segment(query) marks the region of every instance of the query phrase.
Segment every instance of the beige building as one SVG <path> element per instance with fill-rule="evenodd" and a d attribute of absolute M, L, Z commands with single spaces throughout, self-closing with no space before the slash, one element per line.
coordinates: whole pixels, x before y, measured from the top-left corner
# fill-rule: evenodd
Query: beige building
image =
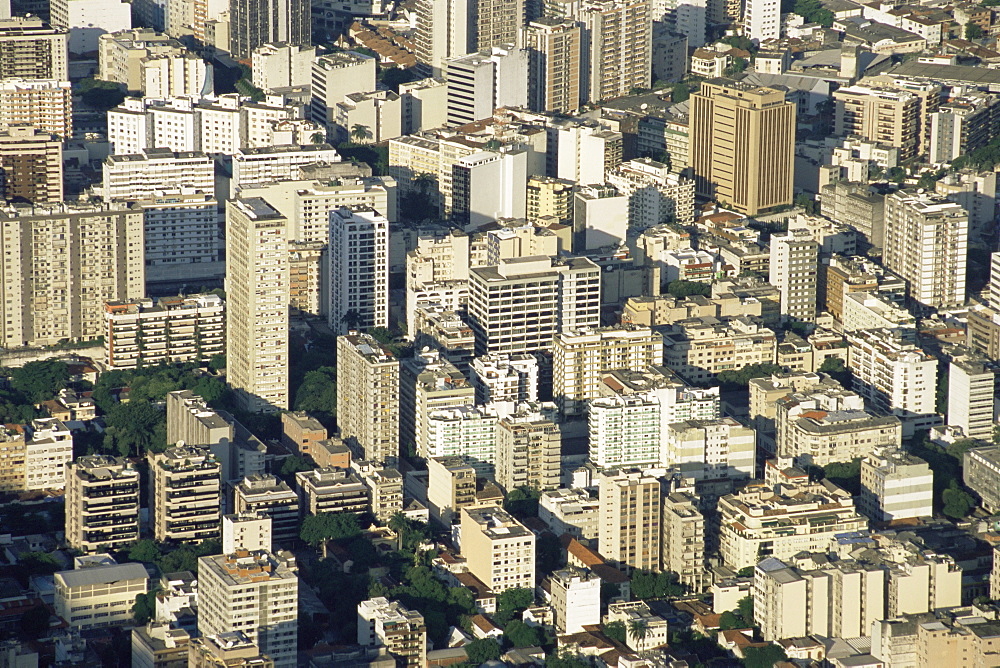
<path fill-rule="evenodd" d="M 427 497 L 430 516 L 446 527 L 450 527 L 452 521 L 462 509 L 476 505 L 476 470 L 466 463 L 463 457 L 439 457 L 428 459 L 428 488 Z"/>
<path fill-rule="evenodd" d="M 259 646 L 262 652 L 273 658 L 275 668 L 296 668 L 298 617 L 298 577 L 288 566 L 267 551 L 251 552 L 244 550 L 232 554 L 203 557 L 199 558 L 198 567 L 199 595 L 198 629 L 202 637 L 240 631 Z"/>
<path fill-rule="evenodd" d="M 727 478 L 752 478 L 755 474 L 756 450 L 756 435 L 753 429 L 747 427 L 729 416 L 706 420 L 693 419 L 669 424 L 665 428 L 661 465 L 667 465 L 680 471 L 682 475 L 698 480 L 709 480 Z"/>
<path fill-rule="evenodd" d="M 803 480 L 788 480 L 772 487 L 762 482 L 752 483 L 736 493 L 723 496 L 718 503 L 720 519 L 720 555 L 727 566 L 735 570 L 754 565 L 764 557 L 772 556 L 778 559 L 788 559 L 802 551 L 821 551 L 827 549 L 830 539 L 837 533 L 867 530 L 868 520 L 856 512 L 851 494 L 829 482 L 813 483 Z"/>
<path fill-rule="evenodd" d="M 636 325 L 616 325 L 594 329 L 563 330 L 554 338 L 552 350 L 553 363 L 553 395 L 564 415 L 577 415 L 586 413 L 587 401 L 599 397 L 603 373 L 620 369 L 640 371 L 661 363 L 663 359 L 663 340 L 661 335 L 649 328 Z"/>
<path fill-rule="evenodd" d="M 128 460 L 100 455 L 81 456 L 66 465 L 65 505 L 66 509 L 66 541 L 69 546 L 87 553 L 96 551 L 100 547 L 116 548 L 136 541 L 139 537 L 139 473 Z"/>
<path fill-rule="evenodd" d="M 906 452 L 899 447 L 876 448 L 861 461 L 861 493 L 858 499 L 858 509 L 876 523 L 908 518 L 929 517 L 933 515 L 933 473 L 926 461 Z"/>
<path fill-rule="evenodd" d="M 189 646 L 187 667 L 192 668 L 274 668 L 274 661 L 267 655 L 261 653 L 258 646 L 245 634 L 238 631 L 192 639 Z"/>
<path fill-rule="evenodd" d="M 73 458 L 73 439 L 71 431 L 58 418 L 36 418 L 29 423 L 0 425 L 0 491 L 14 492 L 63 489 L 66 481 L 65 467 Z"/>
<path fill-rule="evenodd" d="M 649 86 L 651 81 L 651 22 L 649 3 L 630 0 L 587 0 L 574 6 L 567 4 L 575 9 L 569 17 L 583 24 L 584 34 L 589 35 L 589 44 L 583 46 L 584 55 L 581 74 L 582 100 L 593 102 L 628 95 L 633 88 L 644 88 Z"/>
<path fill-rule="evenodd" d="M 205 363 L 216 355 L 225 354 L 225 301 L 214 293 L 190 296 L 162 297 L 156 300 L 146 298 L 106 302 L 104 306 L 104 341 L 105 363 L 110 368 L 125 368 L 129 369 L 175 363 Z"/>
<path fill-rule="evenodd" d="M 76 557 L 74 570 L 61 571 L 54 574 L 55 595 L 54 612 L 73 629 L 84 630 L 123 625 L 130 625 L 134 622 L 132 610 L 137 595 L 147 593 L 149 576 L 145 568 L 139 563 L 118 564 L 107 555 L 97 555 L 93 557 Z"/>
<path fill-rule="evenodd" d="M 711 380 L 722 370 L 737 370 L 748 365 L 773 362 L 777 343 L 774 331 L 758 324 L 750 319 L 740 316 L 728 318 L 703 317 L 676 321 L 664 335 L 664 365 L 692 384 Z"/>
<path fill-rule="evenodd" d="M 94 339 L 103 333 L 104 301 L 141 297 L 144 291 L 143 236 L 142 212 L 134 207 L 122 205 L 59 204 L 48 206 L 12 206 L 0 212 L 0 245 L 5 249 L 0 258 L 0 325 L 3 345 L 10 347 L 25 345 L 53 345 L 63 340 Z"/>
<path fill-rule="evenodd" d="M 420 457 L 431 456 L 428 449 L 430 436 L 429 429 L 430 415 L 433 411 L 471 406 L 475 403 L 475 389 L 462 372 L 444 357 L 440 351 L 424 349 L 399 362 L 399 442 L 404 449 L 411 448 Z"/>
<path fill-rule="evenodd" d="M 31 126 L 42 132 L 67 140 L 73 137 L 72 110 L 72 94 L 69 82 L 50 79 L 37 80 L 15 79 L 0 80 L 0 128 L 7 129 L 16 126 Z"/>
<path fill-rule="evenodd" d="M 535 82 L 535 90 L 529 90 L 529 108 L 565 114 L 574 112 L 579 108 L 581 97 L 581 47 L 582 31 L 580 26 L 572 21 L 540 16 L 520 29 L 522 45 L 529 50 L 529 81 Z"/>
<path fill-rule="evenodd" d="M 295 476 L 297 489 L 302 505 L 302 509 L 305 514 L 316 515 L 327 513 L 347 513 L 362 514 L 370 509 L 368 489 L 359 477 L 351 471 L 330 467 L 328 468 L 297 472 Z"/>
<path fill-rule="evenodd" d="M 603 556 L 623 569 L 636 570 L 658 571 L 662 568 L 661 547 L 662 536 L 663 494 L 661 480 L 633 469 L 602 473 L 598 479 L 600 510 L 598 546 Z"/>
<path fill-rule="evenodd" d="M 836 105 L 834 121 L 834 133 L 840 136 L 857 136 L 898 148 L 900 160 L 907 160 L 917 156 L 921 140 L 921 98 L 913 92 L 899 88 L 877 87 L 857 85 L 839 88 L 832 94 Z"/>
<path fill-rule="evenodd" d="M 754 216 L 760 211 L 791 204 L 796 105 L 787 99 L 784 91 L 725 80 L 702 82 L 701 90 L 691 96 L 690 147 L 690 162 L 695 174 L 698 193 L 725 203 L 741 213 Z"/>
<path fill-rule="evenodd" d="M 539 405 L 521 404 L 512 414 L 502 417 L 498 423 L 496 433 L 496 482 L 508 492 L 524 486 L 539 490 L 559 488 L 561 465 L 561 443 L 560 426 L 550 416 L 539 411 Z"/>
<path fill-rule="evenodd" d="M 680 584 L 689 587 L 692 592 L 702 592 L 709 586 L 709 580 L 705 557 L 705 518 L 696 505 L 697 499 L 686 493 L 675 492 L 665 495 L 663 502 L 662 570 L 676 573 Z"/>
<path fill-rule="evenodd" d="M 533 588 L 535 584 L 535 535 L 509 514 L 498 508 L 467 508 L 461 509 L 461 555 L 466 558 L 469 571 L 497 595 L 510 588 Z"/>
<path fill-rule="evenodd" d="M 326 264 L 327 244 L 320 241 L 303 242 L 289 241 L 288 247 L 289 253 L 290 294 L 289 299 L 291 307 L 304 314 L 323 316 L 327 315 L 329 302 L 326 286 L 328 279 L 326 272 Z"/>
<path fill-rule="evenodd" d="M 357 462 L 356 469 L 368 489 L 370 510 L 378 522 L 387 526 L 393 516 L 403 511 L 403 478 L 400 472 L 393 468 L 382 468 L 363 462 Z"/>
<path fill-rule="evenodd" d="M 625 625 L 626 633 L 626 639 L 625 644 L 631 649 L 637 652 L 649 651 L 667 644 L 668 638 L 668 625 L 666 620 L 652 612 L 648 604 L 643 601 L 609 603 L 605 622 L 621 622 Z"/>
<path fill-rule="evenodd" d="M 576 184 L 571 180 L 547 176 L 530 175 L 528 179 L 526 189 L 526 217 L 529 222 L 538 223 L 551 220 L 566 225 L 572 224 L 573 216 L 573 195 Z"/>
<path fill-rule="evenodd" d="M 23 490 L 25 485 L 25 436 L 23 428 L 16 425 L 0 425 L 0 492 L 17 492 Z"/>
<path fill-rule="evenodd" d="M 59 81 L 68 81 L 68 30 L 64 28 L 53 28 L 40 19 L 32 17 L 16 17 L 0 21 L 0 79 L 22 78 L 27 79 L 53 79 Z"/>
<path fill-rule="evenodd" d="M 167 668 L 178 667 L 187 665 L 190 637 L 189 633 L 181 628 L 174 628 L 167 622 L 149 622 L 144 626 L 134 627 L 131 632 L 131 649 L 133 664 L 138 668 Z"/>
<path fill-rule="evenodd" d="M 59 203 L 64 200 L 63 181 L 62 138 L 30 126 L 19 125 L 9 127 L 0 132 L 0 165 L 4 169 L 5 178 L 2 188 L 3 197 L 8 202 L 25 200 L 34 204 Z"/>
<path fill-rule="evenodd" d="M 398 666 L 424 668 L 427 664 L 427 632 L 423 617 L 419 612 L 410 610 L 397 601 L 390 601 L 383 597 L 376 597 L 358 603 L 358 644 L 364 647 L 384 646 L 396 660 Z"/>
<path fill-rule="evenodd" d="M 282 445 L 300 456 L 312 456 L 315 444 L 327 438 L 328 434 L 327 430 L 319 421 L 304 411 L 289 411 L 281 413 L 282 435 Z"/>
<path fill-rule="evenodd" d="M 273 544 L 285 547 L 295 544 L 299 540 L 300 517 L 300 500 L 298 494 L 286 483 L 275 476 L 266 474 L 253 474 L 243 479 L 234 486 L 233 497 L 233 508 L 236 513 L 258 513 L 270 518 Z"/>
<path fill-rule="evenodd" d="M 600 524 L 600 501 L 586 489 L 571 489 L 561 488 L 541 493 L 539 504 L 539 518 L 548 525 L 551 531 L 557 536 L 568 534 L 578 540 L 587 544 L 593 544 L 598 540 Z"/>
<path fill-rule="evenodd" d="M 252 412 L 274 412 L 289 408 L 288 385 L 288 324 L 289 278 L 287 243 L 287 219 L 260 197 L 229 201 L 226 207 L 226 234 L 227 244 L 226 283 L 228 315 L 227 330 L 227 381 L 234 390 L 243 409 Z"/>
<path fill-rule="evenodd" d="M 337 338 L 337 386 L 343 388 L 353 388 L 353 392 L 337 392 L 337 412 L 340 435 L 348 444 L 354 443 L 366 460 L 394 465 L 399 455 L 399 390 L 400 376 L 399 361 L 391 351 L 367 334 L 349 334 Z"/>
<path fill-rule="evenodd" d="M 147 456 L 150 473 L 150 523 L 156 541 L 196 542 L 219 538 L 221 515 L 221 466 L 210 450 L 195 446 L 177 445 L 159 453 L 150 451 Z"/>

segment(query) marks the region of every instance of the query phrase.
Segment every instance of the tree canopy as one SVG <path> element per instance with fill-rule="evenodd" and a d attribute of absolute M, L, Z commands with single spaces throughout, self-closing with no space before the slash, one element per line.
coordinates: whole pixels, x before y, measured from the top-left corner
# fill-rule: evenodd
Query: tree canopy
<path fill-rule="evenodd" d="M 352 513 L 321 513 L 321 514 L 307 516 L 302 523 L 300 531 L 300 538 L 311 545 L 316 546 L 328 540 L 348 540 L 361 535 L 361 527 L 357 516 Z"/>
<path fill-rule="evenodd" d="M 29 401 L 36 404 L 51 399 L 57 395 L 59 391 L 68 385 L 70 376 L 68 367 L 65 362 L 55 360 L 32 361 L 19 368 L 15 368 L 10 371 L 10 385 L 12 389 L 22 394 Z"/>
<path fill-rule="evenodd" d="M 694 295 L 707 296 L 711 296 L 711 286 L 706 283 L 679 279 L 670 282 L 667 286 L 667 292 L 674 297 L 678 299 Z"/>

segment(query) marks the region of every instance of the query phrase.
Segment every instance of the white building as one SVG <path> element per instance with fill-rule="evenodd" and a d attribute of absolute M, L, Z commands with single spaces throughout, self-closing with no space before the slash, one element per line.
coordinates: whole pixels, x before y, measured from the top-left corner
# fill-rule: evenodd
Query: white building
<path fill-rule="evenodd" d="M 610 469 L 620 467 L 643 466 L 655 466 L 660 462 L 661 450 L 661 405 L 655 397 L 634 395 L 625 397 L 615 396 L 598 398 L 589 402 L 588 411 L 589 459 L 597 466 Z"/>
<path fill-rule="evenodd" d="M 645 158 L 638 158 L 625 163 L 608 172 L 607 182 L 615 186 L 619 192 L 629 198 L 629 227 L 639 231 L 661 223 L 672 222 L 682 225 L 690 225 L 694 219 L 694 202 L 695 182 L 670 170 L 667 165 Z"/>
<path fill-rule="evenodd" d="M 131 5 L 121 0 L 53 0 L 50 4 L 51 22 L 53 26 L 69 29 L 69 53 L 76 55 L 89 54 L 98 50 L 98 42 L 100 35 L 130 29 L 132 25 Z"/>
<path fill-rule="evenodd" d="M 336 122 L 336 106 L 344 100 L 345 96 L 355 93 L 374 91 L 376 87 L 376 59 L 364 54 L 351 51 L 327 54 L 313 59 L 311 71 L 311 88 L 312 98 L 310 115 L 313 121 L 325 128 L 331 128 Z"/>
<path fill-rule="evenodd" d="M 239 149 L 232 155 L 232 167 L 231 196 L 244 189 L 284 180 L 295 180 L 298 176 L 300 167 L 314 163 L 336 163 L 341 161 L 339 154 L 327 144 L 314 145 L 289 145 Z"/>
<path fill-rule="evenodd" d="M 984 357 L 972 355 L 963 355 L 954 357 L 949 365 L 948 388 L 947 425 L 961 427 L 964 437 L 991 441 L 993 437 L 996 398 L 995 400 L 998 367 L 995 363 Z"/>
<path fill-rule="evenodd" d="M 470 369 L 471 374 L 470 380 L 475 390 L 477 404 L 499 403 L 514 404 L 537 401 L 539 366 L 537 358 L 530 354 L 511 354 L 497 353 L 478 356 L 473 359 Z"/>
<path fill-rule="evenodd" d="M 312 82 L 312 63 L 316 55 L 316 48 L 284 44 L 264 44 L 253 51 L 251 58 L 252 64 L 252 82 L 255 87 L 265 92 L 275 88 L 286 87 L 309 86 Z"/>
<path fill-rule="evenodd" d="M 925 461 L 908 453 L 897 447 L 877 448 L 861 461 L 861 493 L 858 499 L 858 508 L 874 522 L 886 522 L 908 518 L 933 517 L 933 473 Z"/>
<path fill-rule="evenodd" d="M 222 550 L 224 554 L 232 554 L 238 550 L 257 551 L 268 551 L 272 549 L 271 527 L 272 519 L 265 514 L 256 512 L 235 513 L 222 516 Z"/>
<path fill-rule="evenodd" d="M 522 149 L 503 149 L 499 152 L 483 151 L 461 158 L 452 168 L 452 218 L 470 231 L 501 218 L 524 218 L 526 211 L 526 189 L 528 174 L 528 152 Z"/>
<path fill-rule="evenodd" d="M 819 247 L 807 229 L 790 230 L 784 235 L 776 234 L 771 237 L 769 272 L 770 283 L 779 288 L 782 317 L 790 321 L 810 323 L 816 320 L 818 257 Z"/>
<path fill-rule="evenodd" d="M 479 406 L 461 405 L 434 410 L 426 417 L 426 457 L 431 458 L 459 456 L 480 475 L 490 477 L 494 475 L 497 453 L 497 428 L 499 421 L 498 411 L 491 405 Z"/>
<path fill-rule="evenodd" d="M 542 492 L 539 501 L 539 519 L 546 523 L 555 535 L 560 536 L 567 533 L 582 541 L 597 541 L 600 530 L 600 501 L 586 489 L 571 489 L 561 488 Z"/>
<path fill-rule="evenodd" d="M 24 462 L 25 472 L 25 491 L 64 489 L 66 481 L 66 466 L 73 458 L 73 439 L 71 431 L 59 420 L 54 418 L 37 418 L 24 426 L 25 448 Z"/>
<path fill-rule="evenodd" d="M 343 333 L 356 328 L 388 327 L 388 247 L 389 223 L 385 216 L 372 211 L 352 211 L 346 208 L 330 210 L 329 254 L 330 260 L 330 290 L 329 324 L 333 330 Z"/>
<path fill-rule="evenodd" d="M 779 0 L 747 0 L 744 9 L 744 23 L 746 36 L 753 40 L 758 44 L 770 39 L 777 39 L 781 37 L 781 6 Z"/>
<path fill-rule="evenodd" d="M 102 196 L 105 201 L 131 201 L 149 198 L 160 192 L 184 188 L 200 193 L 215 194 L 214 164 L 211 158 L 200 152 L 174 152 L 168 149 L 148 148 L 136 154 L 117 154 L 109 156 L 104 163 Z"/>
<path fill-rule="evenodd" d="M 550 586 L 549 590 L 550 598 L 554 611 L 555 626 L 560 633 L 569 634 L 582 632 L 586 625 L 599 624 L 601 619 L 601 588 L 602 580 L 592 572 L 573 567 L 569 567 L 554 572 L 549 579 Z"/>
<path fill-rule="evenodd" d="M 574 194 L 573 205 L 573 223 L 574 233 L 582 239 L 584 249 L 596 249 L 611 245 L 616 246 L 624 242 L 627 237 L 630 221 L 630 198 L 611 186 L 602 183 L 579 186 Z"/>
<path fill-rule="evenodd" d="M 679 470 L 681 475 L 699 480 L 710 480 L 724 478 L 753 478 L 755 474 L 756 450 L 756 435 L 753 429 L 744 426 L 732 418 L 725 417 L 709 420 L 688 420 L 667 425 L 660 464 Z"/>
<path fill-rule="evenodd" d="M 134 563 L 118 564 L 106 553 L 90 557 L 75 557 L 75 569 L 54 573 L 55 594 L 54 611 L 70 627 L 77 630 L 96 629 L 131 624 L 133 617 L 132 610 L 137 595 L 148 593 L 148 573 L 142 564 Z"/>
<path fill-rule="evenodd" d="M 51 79 L 25 79 L 13 78 L 0 81 L 0 129 L 5 129 L 17 125 L 29 125 L 43 132 L 53 134 L 65 140 L 70 139 L 73 134 L 72 111 L 72 92 L 70 82 Z"/>
<path fill-rule="evenodd" d="M 223 244 L 220 233 L 221 221 L 218 203 L 211 194 L 173 189 L 153 192 L 149 197 L 139 200 L 138 204 L 143 213 L 145 236 L 146 284 L 215 277 L 224 272 L 220 256 Z"/>
<path fill-rule="evenodd" d="M 176 363 L 207 363 L 213 356 L 225 353 L 225 302 L 216 294 L 195 295 L 159 298 L 156 303 L 150 298 L 106 302 L 104 310 L 104 362 L 108 368 L 129 369 Z"/>
<path fill-rule="evenodd" d="M 530 55 L 528 50 L 516 48 L 512 45 L 494 46 L 490 50 L 479 53 L 470 53 L 446 60 L 444 64 L 444 78 L 447 82 L 448 124 L 461 125 L 492 117 L 495 108 L 508 106 L 528 108 L 528 79 Z"/>

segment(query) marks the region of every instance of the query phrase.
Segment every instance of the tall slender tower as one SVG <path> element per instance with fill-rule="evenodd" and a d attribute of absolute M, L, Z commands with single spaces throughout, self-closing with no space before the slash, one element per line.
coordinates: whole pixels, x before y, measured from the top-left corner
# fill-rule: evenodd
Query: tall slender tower
<path fill-rule="evenodd" d="M 238 60 L 249 61 L 253 50 L 264 44 L 280 42 L 295 46 L 309 46 L 311 42 L 311 0 L 240 0 L 231 4 L 230 45 L 233 56 Z"/>
<path fill-rule="evenodd" d="M 421 69 L 428 75 L 441 76 L 444 60 L 517 42 L 519 31 L 524 22 L 525 10 L 525 0 L 418 0 L 416 4 L 417 24 L 415 39 L 415 54 Z"/>
<path fill-rule="evenodd" d="M 529 50 L 529 105 L 533 110 L 566 113 L 574 112 L 579 108 L 581 92 L 581 27 L 573 21 L 542 17 L 528 23 L 521 31 L 521 42 L 523 47 Z"/>
<path fill-rule="evenodd" d="M 725 79 L 703 81 L 701 91 L 691 96 L 690 149 L 690 163 L 694 169 L 698 193 L 712 198 L 748 215 L 792 202 L 795 117 L 795 104 L 787 100 L 784 92 L 773 88 L 760 87 Z"/>
<path fill-rule="evenodd" d="M 570 17 L 583 25 L 582 62 L 585 71 L 581 73 L 584 90 L 583 97 L 584 101 L 598 101 L 626 95 L 635 87 L 647 88 L 651 81 L 651 31 L 650 7 L 648 0 L 583 0 Z"/>
<path fill-rule="evenodd" d="M 231 199 L 226 209 L 226 233 L 228 254 L 226 272 L 226 286 L 228 301 L 227 352 L 227 378 L 243 409 L 253 412 L 273 412 L 289 408 L 288 385 L 288 313 L 290 282 L 287 243 L 287 219 L 261 198 Z"/>

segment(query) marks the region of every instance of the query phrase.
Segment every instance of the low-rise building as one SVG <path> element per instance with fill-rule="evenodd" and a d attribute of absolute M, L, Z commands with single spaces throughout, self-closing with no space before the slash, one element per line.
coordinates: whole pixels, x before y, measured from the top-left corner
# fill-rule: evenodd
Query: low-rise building
<path fill-rule="evenodd" d="M 590 571 L 570 566 L 552 573 L 548 580 L 548 592 L 553 609 L 555 625 L 558 632 L 567 634 L 578 633 L 584 630 L 584 626 L 599 624 L 601 616 L 601 579 Z"/>
<path fill-rule="evenodd" d="M 609 603 L 605 622 L 623 622 L 626 629 L 626 645 L 631 649 L 637 652 L 647 651 L 667 644 L 668 638 L 668 625 L 666 620 L 652 612 L 648 604 L 642 601 Z"/>
<path fill-rule="evenodd" d="M 369 492 L 361 478 L 349 470 L 329 468 L 315 470 L 296 472 L 296 484 L 303 512 L 312 515 L 347 512 L 359 514 L 368 511 L 370 507 Z"/>
<path fill-rule="evenodd" d="M 148 573 L 142 565 L 137 563 L 118 564 L 107 555 L 96 555 L 92 557 L 77 557 L 74 570 L 55 572 L 55 613 L 74 629 L 85 630 L 133 623 L 132 608 L 135 604 L 135 597 L 148 591 Z"/>
<path fill-rule="evenodd" d="M 981 505 L 987 512 L 996 513 L 1000 508 L 1000 446 L 987 446 L 967 450 L 963 458 L 962 476 L 964 484 L 979 496 Z"/>
<path fill-rule="evenodd" d="M 664 365 L 677 373 L 688 382 L 699 383 L 712 380 L 722 371 L 739 369 L 752 364 L 771 363 L 774 359 L 777 340 L 774 331 L 744 317 L 721 318 L 703 317 L 682 320 L 674 323 L 664 335 Z"/>
<path fill-rule="evenodd" d="M 390 601 L 383 597 L 377 597 L 360 602 L 357 610 L 358 620 L 357 643 L 363 647 L 383 646 L 396 658 L 397 666 L 406 666 L 416 668 L 424 668 L 427 664 L 427 632 L 423 617 L 419 612 L 410 610 L 397 601 Z"/>
<path fill-rule="evenodd" d="M 105 362 L 109 368 L 130 369 L 176 363 L 204 363 L 225 352 L 225 301 L 215 294 L 201 294 L 182 297 L 162 297 L 156 300 L 146 298 L 106 302 L 104 306 L 104 344 Z"/>
<path fill-rule="evenodd" d="M 251 512 L 263 514 L 271 519 L 272 538 L 275 545 L 288 546 L 297 542 L 299 536 L 300 514 L 299 510 L 300 504 L 299 496 L 283 481 L 273 475 L 265 474 L 253 474 L 245 478 L 234 486 L 234 497 L 233 508 L 235 513 L 246 513 Z"/>

